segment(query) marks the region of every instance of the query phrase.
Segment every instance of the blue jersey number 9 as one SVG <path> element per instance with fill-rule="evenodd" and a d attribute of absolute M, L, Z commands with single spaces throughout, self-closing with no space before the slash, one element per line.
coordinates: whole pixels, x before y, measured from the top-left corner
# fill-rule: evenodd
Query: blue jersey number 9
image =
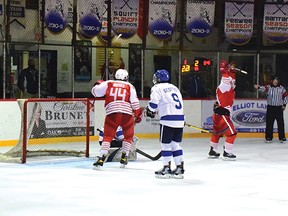
<path fill-rule="evenodd" d="M 174 101 L 177 102 L 177 105 L 175 105 L 176 110 L 177 109 L 181 109 L 182 107 L 182 105 L 177 94 L 174 93 L 171 95 Z"/>

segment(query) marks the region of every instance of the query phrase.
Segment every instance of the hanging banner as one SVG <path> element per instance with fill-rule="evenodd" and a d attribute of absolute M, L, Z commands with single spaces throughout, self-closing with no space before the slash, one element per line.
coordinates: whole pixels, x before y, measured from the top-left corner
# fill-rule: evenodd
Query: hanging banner
<path fill-rule="evenodd" d="M 149 4 L 147 4 L 146 5 L 145 0 L 139 0 L 139 8 L 138 25 L 137 34 L 142 40 L 148 33 L 148 20 L 149 8 Z M 146 14 L 143 13 L 145 12 Z"/>
<path fill-rule="evenodd" d="M 167 1 L 150 0 L 149 7 L 149 30 L 152 35 L 161 40 L 165 40 L 169 39 L 172 35 L 174 31 L 176 16 L 176 4 L 177 0 L 165 0 Z"/>
<path fill-rule="evenodd" d="M 287 41 L 288 39 L 288 5 L 286 4 L 265 4 L 264 9 L 263 34 L 271 41 L 277 43 L 282 43 Z"/>
<path fill-rule="evenodd" d="M 192 0 L 187 2 L 186 15 L 186 25 L 188 32 L 197 37 L 202 38 L 208 36 L 212 32 L 212 28 L 214 24 L 215 6 L 215 1 L 204 1 L 202 2 L 198 0 Z"/>
<path fill-rule="evenodd" d="M 228 41 L 233 44 L 238 45 L 242 45 L 248 43 L 252 37 L 253 32 L 254 12 L 254 4 L 250 3 L 242 3 L 230 2 L 226 2 L 225 5 L 225 20 L 224 25 L 225 25 L 224 29 L 225 35 Z"/>
<path fill-rule="evenodd" d="M 5 0 L 0 0 L 0 25 L 5 26 L 4 19 L 5 18 L 4 13 L 4 5 L 3 1 Z M 4 36 L 0 34 L 0 38 L 3 38 Z"/>
<path fill-rule="evenodd" d="M 92 38 L 96 36 L 101 30 L 102 26 L 102 17 L 104 9 L 105 0 L 87 0 L 83 1 L 78 1 L 78 5 L 79 23 L 79 32 L 83 37 L 88 38 Z"/>
<path fill-rule="evenodd" d="M 68 9 L 70 5 L 69 0 L 46 0 L 45 3 L 45 23 L 47 27 L 47 29 L 53 33 L 59 33 L 63 31 L 67 26 L 68 22 L 69 11 Z"/>
<path fill-rule="evenodd" d="M 127 39 L 132 37 L 137 31 L 138 26 L 138 22 L 139 10 L 138 11 L 139 5 L 139 0 L 118 0 L 112 2 L 112 29 L 117 35 L 121 35 L 121 38 Z"/>
<path fill-rule="evenodd" d="M 15 22 L 15 21 L 20 24 L 24 29 L 25 27 L 26 22 L 25 15 L 25 10 L 26 0 L 14 0 L 10 2 L 10 15 L 11 19 L 10 23 Z"/>

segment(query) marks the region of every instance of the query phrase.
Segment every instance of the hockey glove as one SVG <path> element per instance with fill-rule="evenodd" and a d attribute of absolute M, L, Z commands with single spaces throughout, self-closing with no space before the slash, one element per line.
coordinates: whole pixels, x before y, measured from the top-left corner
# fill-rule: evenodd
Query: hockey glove
<path fill-rule="evenodd" d="M 135 123 L 140 123 L 142 121 L 142 117 L 136 117 L 135 119 Z"/>
<path fill-rule="evenodd" d="M 140 123 L 142 121 L 142 117 L 143 113 L 141 108 L 139 109 L 134 111 L 135 121 L 135 123 Z"/>
<path fill-rule="evenodd" d="M 215 110 L 219 107 L 219 103 L 216 101 L 213 105 L 213 110 L 215 113 Z"/>
<path fill-rule="evenodd" d="M 156 114 L 156 112 L 151 111 L 148 107 L 147 105 L 146 110 L 146 115 L 149 117 L 154 118 Z"/>

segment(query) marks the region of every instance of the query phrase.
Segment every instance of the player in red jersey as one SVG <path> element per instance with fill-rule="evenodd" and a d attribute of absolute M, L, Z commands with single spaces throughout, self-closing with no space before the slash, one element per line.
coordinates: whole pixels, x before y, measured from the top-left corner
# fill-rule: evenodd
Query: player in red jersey
<path fill-rule="evenodd" d="M 136 91 L 133 85 L 128 82 L 128 72 L 123 69 L 118 69 L 115 74 L 115 80 L 101 81 L 97 81 L 91 92 L 95 97 L 101 97 L 105 96 L 105 106 L 106 116 L 104 124 L 104 133 L 103 140 L 99 156 L 97 161 L 93 165 L 96 167 L 104 166 L 103 165 L 109 151 L 111 142 L 115 136 L 118 126 L 122 127 L 124 136 L 123 145 L 123 150 L 120 161 L 122 167 L 128 164 L 127 159 L 131 145 L 134 133 L 134 124 L 140 122 L 142 118 L 142 112 L 140 108 L 139 102 Z"/>
<path fill-rule="evenodd" d="M 237 158 L 232 152 L 234 142 L 237 133 L 232 122 L 230 118 L 230 113 L 234 102 L 235 96 L 235 87 L 236 87 L 235 83 L 236 79 L 235 68 L 235 62 L 231 62 L 230 64 L 225 60 L 220 60 L 220 71 L 222 75 L 221 82 L 219 86 L 217 87 L 216 92 L 217 101 L 214 105 L 214 113 L 212 117 L 213 121 L 213 134 L 210 140 L 210 146 L 209 157 L 218 157 L 221 155 L 217 151 L 218 146 L 220 138 L 225 134 L 226 138 L 224 148 L 223 158 L 232 160 Z"/>

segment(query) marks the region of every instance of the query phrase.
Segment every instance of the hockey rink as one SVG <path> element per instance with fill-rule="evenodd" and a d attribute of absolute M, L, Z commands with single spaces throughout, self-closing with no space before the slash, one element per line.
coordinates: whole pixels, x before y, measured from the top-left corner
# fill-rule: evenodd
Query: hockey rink
<path fill-rule="evenodd" d="M 184 160 L 185 164 L 185 179 L 158 179 L 154 177 L 154 171 L 162 167 L 161 159 L 157 161 L 152 161 L 138 154 L 138 160 L 129 162 L 126 168 L 119 168 L 119 162 L 106 163 L 100 171 L 93 170 L 92 165 L 98 152 L 98 144 L 93 143 L 91 147 L 91 158 L 40 159 L 34 160 L 28 159 L 26 164 L 0 163 L 0 216 L 7 216 L 52 216 L 75 216 L 102 216 L 171 215 L 191 216 L 212 215 L 231 215 L 235 216 L 252 215 L 258 216 L 287 215 L 288 207 L 288 144 L 282 144 L 276 140 L 272 143 L 264 143 L 264 139 L 254 138 L 236 138 L 234 152 L 237 156 L 237 161 L 224 161 L 220 159 L 208 159 L 207 154 L 209 150 L 209 138 L 183 139 Z M 157 139 L 139 139 L 138 148 L 154 156 L 161 150 Z M 2 147 L 1 152 L 7 150 Z"/>

